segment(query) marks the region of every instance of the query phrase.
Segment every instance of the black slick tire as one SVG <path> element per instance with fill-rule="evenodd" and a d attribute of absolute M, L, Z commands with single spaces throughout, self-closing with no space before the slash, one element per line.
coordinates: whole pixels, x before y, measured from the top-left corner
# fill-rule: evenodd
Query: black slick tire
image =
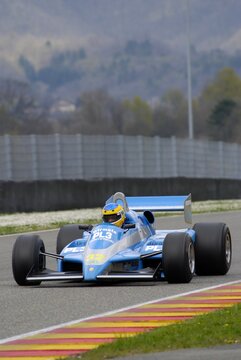
<path fill-rule="evenodd" d="M 42 239 L 37 235 L 20 235 L 16 240 L 13 248 L 12 255 L 12 269 L 14 278 L 18 285 L 23 286 L 38 285 L 42 282 L 38 280 L 29 281 L 25 280 L 30 272 L 37 272 L 41 271 L 45 269 L 45 256 L 40 254 L 40 252 L 45 252 L 45 247 Z"/>
<path fill-rule="evenodd" d="M 225 223 L 198 223 L 193 226 L 196 235 L 195 244 L 196 267 L 195 271 L 197 275 L 225 275 L 228 271 L 231 265 L 232 253 L 232 246 L 230 230 Z"/>
<path fill-rule="evenodd" d="M 166 280 L 170 283 L 189 283 L 193 277 L 194 273 L 195 265 L 194 244 L 191 238 L 187 233 L 179 232 L 168 233 L 164 240 L 163 249 L 163 269 Z"/>
<path fill-rule="evenodd" d="M 84 230 L 80 229 L 78 224 L 69 224 L 62 227 L 61 227 L 58 233 L 57 238 L 56 250 L 57 254 L 60 254 L 64 247 L 66 246 L 73 241 L 77 239 L 82 238 Z"/>

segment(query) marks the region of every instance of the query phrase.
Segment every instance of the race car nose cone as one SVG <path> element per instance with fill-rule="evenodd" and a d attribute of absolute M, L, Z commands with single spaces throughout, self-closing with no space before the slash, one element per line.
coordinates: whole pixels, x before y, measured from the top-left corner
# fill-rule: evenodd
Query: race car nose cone
<path fill-rule="evenodd" d="M 98 275 L 99 275 L 103 267 L 104 266 L 96 265 L 86 265 L 88 264 L 84 265 L 83 269 L 84 281 L 96 281 L 97 274 Z"/>

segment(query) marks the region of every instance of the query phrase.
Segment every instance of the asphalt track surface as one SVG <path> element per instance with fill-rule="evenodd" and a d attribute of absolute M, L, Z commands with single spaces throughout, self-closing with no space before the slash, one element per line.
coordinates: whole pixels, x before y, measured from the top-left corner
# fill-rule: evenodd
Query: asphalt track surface
<path fill-rule="evenodd" d="M 127 283 L 107 285 L 95 285 L 61 282 L 42 283 L 40 287 L 20 287 L 13 281 L 11 266 L 11 259 L 12 247 L 17 235 L 0 237 L 0 312 L 1 316 L 0 339 L 3 339 L 71 321 L 138 304 L 145 302 L 183 293 L 241 279 L 241 244 L 240 240 L 241 218 L 241 212 L 228 212 L 193 216 L 193 223 L 200 222 L 225 222 L 230 228 L 233 244 L 233 259 L 231 269 L 226 276 L 214 277 L 195 277 L 190 284 L 173 285 L 163 282 Z M 185 227 L 182 217 L 166 217 L 158 219 L 158 228 L 167 229 Z M 47 251 L 55 251 L 56 241 L 56 231 L 41 232 Z M 55 261 L 51 260 L 47 266 L 55 268 Z M 241 351 L 239 347 L 239 358 L 241 358 Z M 149 358 L 143 355 L 144 360 Z M 182 358 L 186 357 L 184 353 Z M 208 357 L 211 359 L 216 357 Z"/>

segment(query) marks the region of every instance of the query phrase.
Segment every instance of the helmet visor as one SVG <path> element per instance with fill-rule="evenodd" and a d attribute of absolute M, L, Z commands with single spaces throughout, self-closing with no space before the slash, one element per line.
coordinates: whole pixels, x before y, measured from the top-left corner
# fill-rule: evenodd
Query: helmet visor
<path fill-rule="evenodd" d="M 121 219 L 121 214 L 112 214 L 108 215 L 103 215 L 103 221 L 109 223 L 114 223 L 120 219 Z"/>

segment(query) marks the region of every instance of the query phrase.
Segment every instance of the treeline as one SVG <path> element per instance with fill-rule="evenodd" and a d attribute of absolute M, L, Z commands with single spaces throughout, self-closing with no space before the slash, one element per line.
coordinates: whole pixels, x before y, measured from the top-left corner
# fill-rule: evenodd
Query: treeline
<path fill-rule="evenodd" d="M 0 83 L 0 135 L 7 134 L 47 134 L 54 133 L 71 134 L 75 133 L 90 134 L 113 134 L 138 135 L 168 137 L 172 136 L 183 137 L 188 137 L 188 108 L 187 99 L 181 90 L 173 89 L 166 92 L 152 104 L 138 96 L 128 99 L 120 100 L 113 97 L 104 90 L 97 90 L 83 93 L 75 100 L 75 110 L 57 117 L 52 115 L 51 106 L 47 106 L 40 103 L 29 85 L 11 80 L 5 80 Z M 241 143 L 241 77 L 231 68 L 222 68 L 208 85 L 204 87 L 200 95 L 193 99 L 194 137 L 198 138 Z M 149 52 L 147 47 L 145 51 Z"/>

